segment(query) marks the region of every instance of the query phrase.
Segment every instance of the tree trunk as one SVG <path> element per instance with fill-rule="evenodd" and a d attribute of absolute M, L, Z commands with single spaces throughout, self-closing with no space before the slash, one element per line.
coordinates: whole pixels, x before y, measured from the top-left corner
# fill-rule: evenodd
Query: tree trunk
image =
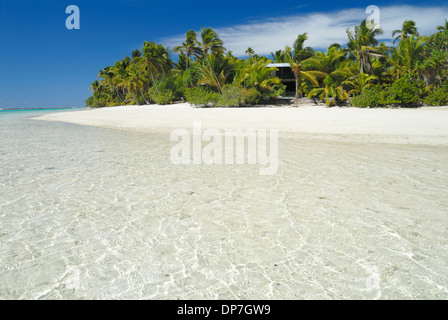
<path fill-rule="evenodd" d="M 124 101 L 125 103 L 126 97 L 124 97 L 124 99 L 120 93 L 120 88 L 116 87 L 114 87 L 115 91 L 115 94 L 116 92 L 118 98 L 120 101 Z"/>
<path fill-rule="evenodd" d="M 155 80 L 153 72 L 152 74 L 151 72 L 151 76 L 154 84 L 159 95 L 160 95 L 160 91 Z"/>
<path fill-rule="evenodd" d="M 360 72 L 363 73 L 367 73 L 371 75 L 373 75 L 373 70 L 371 62 L 367 53 L 365 52 L 360 52 Z"/>
<path fill-rule="evenodd" d="M 300 70 L 299 66 L 295 66 L 292 70 L 295 78 L 295 89 L 296 87 L 295 93 L 295 97 L 296 99 L 299 98 L 299 94 L 298 92 L 299 88 L 300 76 Z"/>
<path fill-rule="evenodd" d="M 146 99 L 146 98 L 143 92 L 142 91 L 140 86 L 138 86 L 139 88 L 139 90 L 142 96 L 145 101 L 146 104 L 150 104 L 149 103 Z"/>
<path fill-rule="evenodd" d="M 139 104 L 139 102 L 132 90 L 129 89 L 129 91 L 134 99 L 135 102 L 138 106 Z"/>
<path fill-rule="evenodd" d="M 299 80 L 296 76 L 295 82 L 295 86 L 296 88 L 295 93 L 295 97 L 297 100 L 298 96 L 298 89 L 299 87 L 298 82 Z"/>

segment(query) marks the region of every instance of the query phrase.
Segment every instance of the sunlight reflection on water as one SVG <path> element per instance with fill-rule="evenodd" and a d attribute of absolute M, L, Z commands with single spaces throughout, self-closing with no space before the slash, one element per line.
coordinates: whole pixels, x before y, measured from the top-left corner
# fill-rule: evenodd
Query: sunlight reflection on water
<path fill-rule="evenodd" d="M 281 138 L 279 144 L 279 171 L 275 176 L 260 176 L 258 165 L 173 166 L 170 162 L 170 134 L 140 133 L 29 120 L 30 115 L 7 114 L 0 117 L 0 298 L 43 299 L 294 299 L 369 299 L 448 298 L 447 202 L 448 194 L 448 147 L 354 143 Z"/>

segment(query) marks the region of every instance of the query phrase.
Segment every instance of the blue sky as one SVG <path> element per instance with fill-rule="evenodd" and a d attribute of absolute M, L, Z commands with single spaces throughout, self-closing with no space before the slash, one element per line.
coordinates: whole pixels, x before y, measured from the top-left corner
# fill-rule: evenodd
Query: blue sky
<path fill-rule="evenodd" d="M 405 17 L 415 19 L 421 33 L 432 33 L 435 27 L 443 23 L 443 17 L 448 18 L 448 4 L 436 1 L 346 1 L 322 0 L 318 2 L 285 0 L 277 2 L 272 0 L 245 1 L 239 0 L 218 1 L 124 0 L 0 0 L 0 108 L 23 107 L 82 107 L 86 98 L 90 95 L 89 84 L 96 79 L 99 70 L 141 47 L 144 41 L 156 41 L 172 47 L 178 43 L 189 29 L 199 30 L 205 26 L 215 28 L 225 41 L 226 48 L 241 56 L 244 48 L 251 46 L 260 54 L 266 54 L 292 44 L 298 33 L 309 32 L 308 45 L 318 48 L 323 48 L 333 42 L 346 43 L 345 29 L 354 25 L 366 17 L 365 8 L 369 5 L 377 5 L 381 10 L 381 26 L 385 31 L 383 40 L 389 42 L 392 28 L 399 28 Z M 66 15 L 65 10 L 68 5 L 78 5 L 81 15 L 81 30 L 67 30 L 65 26 Z"/>

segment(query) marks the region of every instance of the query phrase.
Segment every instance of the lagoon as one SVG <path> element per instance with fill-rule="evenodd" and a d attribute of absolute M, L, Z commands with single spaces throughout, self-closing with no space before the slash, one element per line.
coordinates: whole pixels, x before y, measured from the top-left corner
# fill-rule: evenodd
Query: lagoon
<path fill-rule="evenodd" d="M 0 298 L 11 299 L 448 299 L 448 225 L 446 200 L 448 196 L 448 147 L 444 145 L 401 144 L 321 139 L 279 134 L 279 171 L 273 176 L 260 176 L 258 165 L 173 165 L 170 160 L 170 150 L 173 145 L 168 132 L 145 132 L 94 127 L 58 122 L 36 121 L 31 118 L 49 111 L 0 113 Z"/>

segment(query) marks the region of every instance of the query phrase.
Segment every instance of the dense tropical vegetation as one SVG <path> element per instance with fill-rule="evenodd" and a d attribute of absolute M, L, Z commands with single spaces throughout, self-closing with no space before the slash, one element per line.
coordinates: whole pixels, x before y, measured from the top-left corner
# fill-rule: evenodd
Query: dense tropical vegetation
<path fill-rule="evenodd" d="M 380 29 L 372 29 L 365 20 L 352 30 L 347 28 L 348 43 L 344 47 L 337 43 L 331 44 L 325 52 L 315 50 L 304 45 L 307 39 L 307 33 L 299 34 L 292 46 L 271 53 L 271 58 L 257 55 L 251 46 L 246 51 L 247 58 L 238 58 L 225 48 L 222 40 L 213 28 L 203 28 L 199 34 L 192 30 L 188 31 L 184 42 L 171 51 L 160 44 L 145 41 L 142 50 L 134 50 L 131 56 L 118 61 L 113 65 L 100 70 L 98 77 L 91 85 L 92 95 L 86 102 L 89 107 L 97 107 L 134 104 L 168 104 L 177 101 L 186 101 L 199 106 L 242 106 L 268 102 L 282 95 L 288 94 L 325 102 L 328 106 L 348 104 L 361 107 L 432 105 L 448 105 L 448 22 L 435 28 L 435 33 L 428 36 L 420 35 L 413 20 L 404 21 L 401 29 L 394 30 L 392 36 L 395 46 L 389 47 L 376 38 L 384 32 Z M 285 84 L 275 75 L 276 68 L 268 67 L 272 63 L 289 63 L 293 76 L 294 85 L 291 92 L 287 92 Z M 176 62 L 172 60 L 171 53 L 175 53 L 179 56 Z"/>

